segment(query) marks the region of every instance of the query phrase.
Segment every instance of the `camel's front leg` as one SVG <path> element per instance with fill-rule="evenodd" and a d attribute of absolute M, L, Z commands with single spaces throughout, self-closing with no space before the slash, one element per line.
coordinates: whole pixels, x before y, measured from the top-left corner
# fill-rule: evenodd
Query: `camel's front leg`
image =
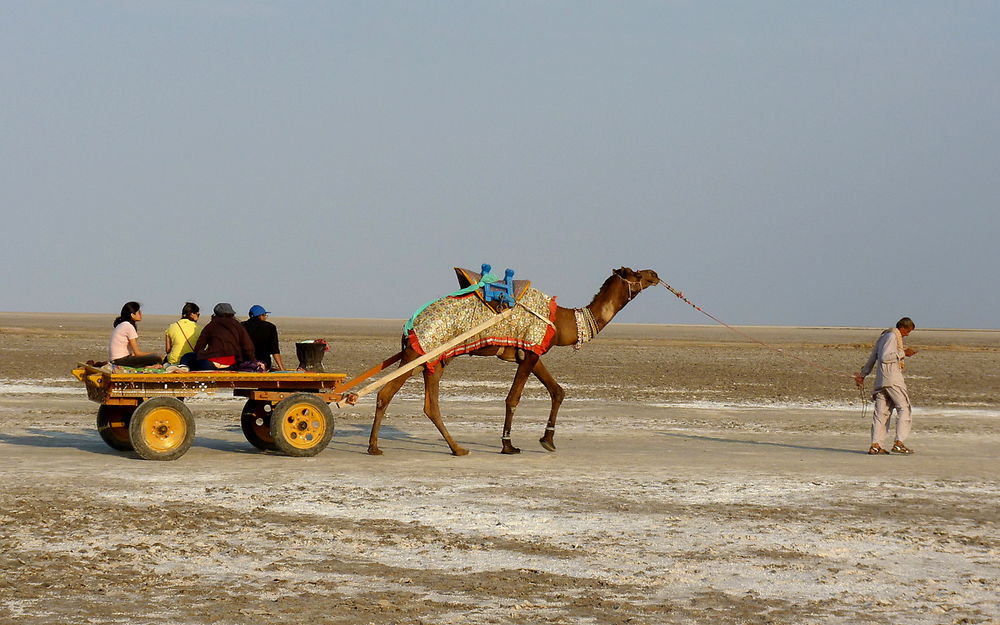
<path fill-rule="evenodd" d="M 434 424 L 449 446 L 453 454 L 457 456 L 467 455 L 469 451 L 459 445 L 451 436 L 441 419 L 439 403 L 439 384 L 446 362 L 442 360 L 431 374 L 425 367 L 424 374 L 425 391 L 424 402 L 424 413 Z"/>
<path fill-rule="evenodd" d="M 539 439 L 540 444 L 548 451 L 555 451 L 554 436 L 557 414 L 565 395 L 564 391 L 544 365 L 540 358 L 533 368 L 533 373 L 538 380 L 543 384 L 550 394 L 551 402 L 550 413 L 543 437 Z"/>
<path fill-rule="evenodd" d="M 521 449 L 514 447 L 511 443 L 511 432 L 513 415 L 520 401 L 524 386 L 533 369 L 538 362 L 539 356 L 531 352 L 525 352 L 523 359 L 519 361 L 515 377 L 505 403 L 505 418 L 502 436 L 502 454 L 515 454 L 520 453 Z"/>
<path fill-rule="evenodd" d="M 370 434 L 368 451 L 366 452 L 372 455 L 382 455 L 383 452 L 378 448 L 378 436 L 382 420 L 386 412 L 388 406 L 394 396 L 400 389 L 408 378 L 412 375 L 411 371 L 386 383 L 377 393 L 376 410 Z"/>

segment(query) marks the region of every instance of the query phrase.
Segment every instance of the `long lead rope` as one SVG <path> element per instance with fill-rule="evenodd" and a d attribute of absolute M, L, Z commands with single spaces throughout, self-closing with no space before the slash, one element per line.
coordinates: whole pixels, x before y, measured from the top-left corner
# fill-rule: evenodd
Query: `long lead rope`
<path fill-rule="evenodd" d="M 743 331 L 728 324 L 714 316 L 692 302 L 681 292 L 661 279 L 659 283 L 681 300 L 717 323 L 757 344 L 776 352 L 784 356 L 792 358 L 802 363 L 835 375 L 839 377 L 846 376 L 854 380 L 854 374 L 832 369 L 814 361 L 803 358 L 791 353 L 786 352 L 782 349 L 771 345 Z M 859 389 L 862 403 L 862 414 L 867 413 L 867 400 L 863 383 Z"/>

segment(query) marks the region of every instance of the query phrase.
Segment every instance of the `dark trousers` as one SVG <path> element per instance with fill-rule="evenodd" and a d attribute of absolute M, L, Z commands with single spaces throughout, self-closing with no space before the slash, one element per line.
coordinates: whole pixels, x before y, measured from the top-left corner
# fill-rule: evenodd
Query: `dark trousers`
<path fill-rule="evenodd" d="M 128 356 L 116 359 L 111 363 L 120 366 L 135 367 L 143 367 L 157 365 L 161 364 L 161 357 L 154 354 L 143 356 Z"/>

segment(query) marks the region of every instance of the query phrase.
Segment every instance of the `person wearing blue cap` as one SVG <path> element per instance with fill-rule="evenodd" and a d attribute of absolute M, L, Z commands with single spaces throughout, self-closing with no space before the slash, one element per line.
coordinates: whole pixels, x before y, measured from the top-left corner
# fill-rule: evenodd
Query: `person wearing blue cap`
<path fill-rule="evenodd" d="M 268 370 L 285 370 L 280 352 L 277 328 L 274 324 L 265 320 L 270 313 L 264 307 L 254 304 L 249 311 L 249 319 L 243 323 L 253 342 L 257 359 L 264 362 Z"/>

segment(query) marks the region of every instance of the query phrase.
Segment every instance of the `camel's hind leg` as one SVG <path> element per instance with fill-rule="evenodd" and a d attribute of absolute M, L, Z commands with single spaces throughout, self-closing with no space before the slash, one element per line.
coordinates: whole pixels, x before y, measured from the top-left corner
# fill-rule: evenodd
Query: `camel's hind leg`
<path fill-rule="evenodd" d="M 441 361 L 430 373 L 425 367 L 424 374 L 424 383 L 425 387 L 424 400 L 424 413 L 436 427 L 449 446 L 453 454 L 457 456 L 467 455 L 469 451 L 456 443 L 445 426 L 441 417 L 439 402 L 439 383 L 444 371 L 445 361 Z"/>
<path fill-rule="evenodd" d="M 540 359 L 535 365 L 533 369 L 533 373 L 538 380 L 543 384 L 550 394 L 551 402 L 550 412 L 544 435 L 539 440 L 540 444 L 548 451 L 555 451 L 554 436 L 557 414 L 565 395 L 564 391 L 544 365 Z"/>
<path fill-rule="evenodd" d="M 502 454 L 515 454 L 520 453 L 521 449 L 514 447 L 511 443 L 511 432 L 513 415 L 520 401 L 524 386 L 528 378 L 539 359 L 539 355 L 532 352 L 525 352 L 523 358 L 519 359 L 518 366 L 515 377 L 505 403 L 505 418 L 502 436 Z"/>
<path fill-rule="evenodd" d="M 377 397 L 376 410 L 371 430 L 369 441 L 369 446 L 367 452 L 372 455 L 382 455 L 383 452 L 378 448 L 378 436 L 382 420 L 389 404 L 394 396 L 400 389 L 413 372 L 411 371 L 387 382 L 378 392 Z M 404 356 L 402 364 L 406 364 L 407 360 L 412 360 L 412 358 L 408 359 Z"/>

